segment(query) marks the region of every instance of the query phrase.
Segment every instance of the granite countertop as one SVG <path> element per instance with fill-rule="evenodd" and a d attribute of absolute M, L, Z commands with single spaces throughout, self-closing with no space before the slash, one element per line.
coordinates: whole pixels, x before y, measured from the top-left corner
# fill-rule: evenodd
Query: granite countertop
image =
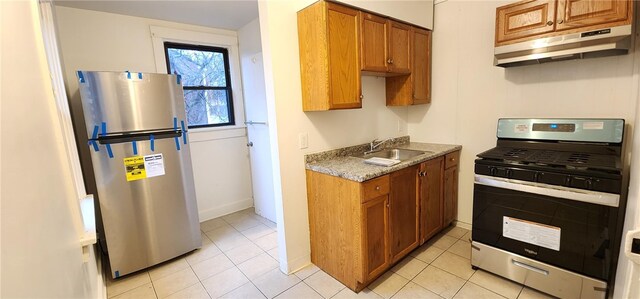
<path fill-rule="evenodd" d="M 461 145 L 438 144 L 414 142 L 410 142 L 409 136 L 392 139 L 383 148 L 401 148 L 428 152 L 426 154 L 420 155 L 389 167 L 372 165 L 364 163 L 364 158 L 355 157 L 349 156 L 354 154 L 361 153 L 368 149 L 368 144 L 359 145 L 345 148 L 306 155 L 306 169 L 358 182 L 362 182 L 377 177 L 447 154 L 461 149 Z"/>

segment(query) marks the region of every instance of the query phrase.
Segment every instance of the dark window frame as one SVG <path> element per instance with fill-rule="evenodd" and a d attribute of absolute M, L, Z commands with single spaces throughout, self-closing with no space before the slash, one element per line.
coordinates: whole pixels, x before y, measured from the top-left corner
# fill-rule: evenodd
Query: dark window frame
<path fill-rule="evenodd" d="M 235 126 L 235 119 L 230 72 L 229 53 L 228 49 L 220 47 L 208 46 L 200 45 L 169 42 L 164 42 L 164 51 L 168 74 L 172 73 L 168 52 L 170 48 L 175 49 L 190 50 L 221 53 L 223 56 L 226 87 L 202 86 L 183 86 L 183 90 L 225 90 L 227 95 L 227 110 L 229 121 L 224 123 L 200 125 L 188 125 L 189 128 L 197 128 L 214 127 L 231 126 Z"/>

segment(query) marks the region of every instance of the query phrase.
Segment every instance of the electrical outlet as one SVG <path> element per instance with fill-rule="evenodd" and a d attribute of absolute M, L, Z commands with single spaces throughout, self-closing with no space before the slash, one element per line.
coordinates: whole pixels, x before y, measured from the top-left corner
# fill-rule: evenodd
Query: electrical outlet
<path fill-rule="evenodd" d="M 306 133 L 300 133 L 298 137 L 299 148 L 301 149 L 305 149 L 308 148 L 308 134 Z"/>
<path fill-rule="evenodd" d="M 399 133 L 403 132 L 402 131 L 402 125 L 401 120 L 397 120 L 397 128 Z"/>

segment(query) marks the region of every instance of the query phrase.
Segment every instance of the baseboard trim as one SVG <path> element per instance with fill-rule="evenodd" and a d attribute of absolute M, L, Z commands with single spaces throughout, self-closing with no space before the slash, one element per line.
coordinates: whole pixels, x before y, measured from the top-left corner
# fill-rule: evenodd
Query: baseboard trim
<path fill-rule="evenodd" d="M 222 205 L 213 209 L 204 210 L 199 212 L 199 218 L 200 222 L 202 222 L 219 217 L 223 216 L 245 209 L 249 208 L 253 206 L 253 198 L 246 199 Z"/>
<path fill-rule="evenodd" d="M 472 229 L 472 225 L 471 224 L 455 220 L 454 224 L 456 227 L 460 227 L 465 229 L 470 230 Z"/>
<path fill-rule="evenodd" d="M 305 267 L 311 263 L 310 256 L 310 254 L 308 254 L 292 259 L 287 261 L 287 260 L 280 264 L 280 270 L 286 274 L 291 274 Z"/>

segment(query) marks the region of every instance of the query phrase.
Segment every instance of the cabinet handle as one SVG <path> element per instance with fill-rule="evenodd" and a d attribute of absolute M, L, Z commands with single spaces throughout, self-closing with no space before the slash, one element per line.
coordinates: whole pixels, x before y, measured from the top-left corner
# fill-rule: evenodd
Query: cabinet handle
<path fill-rule="evenodd" d="M 380 186 L 376 186 L 375 189 L 375 190 L 379 191 L 380 190 Z"/>
<path fill-rule="evenodd" d="M 558 24 L 562 24 L 564 21 L 565 20 L 560 20 L 556 23 Z"/>
<path fill-rule="evenodd" d="M 389 57 L 389 59 L 387 59 L 387 63 L 390 64 L 392 63 L 392 61 Z"/>
<path fill-rule="evenodd" d="M 358 97 L 361 99 L 363 99 L 363 94 L 362 94 Z"/>
<path fill-rule="evenodd" d="M 393 64 L 393 59 L 390 59 L 390 63 Z"/>
<path fill-rule="evenodd" d="M 552 21 L 548 21 L 547 24 L 549 26 L 553 25 L 554 22 Z"/>

